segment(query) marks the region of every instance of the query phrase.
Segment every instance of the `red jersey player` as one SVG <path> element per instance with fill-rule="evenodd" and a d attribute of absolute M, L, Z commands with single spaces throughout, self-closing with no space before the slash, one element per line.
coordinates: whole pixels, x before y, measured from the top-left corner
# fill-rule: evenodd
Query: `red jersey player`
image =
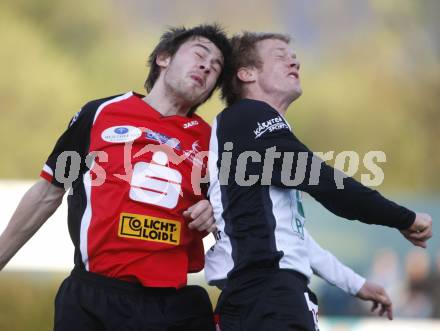
<path fill-rule="evenodd" d="M 58 207 L 66 189 L 71 188 L 68 200 L 68 217 L 69 231 L 75 247 L 75 267 L 72 273 L 61 285 L 55 301 L 55 330 L 213 330 L 212 308 L 206 292 L 198 286 L 186 286 L 187 273 L 203 269 L 203 234 L 214 229 L 211 207 L 200 191 L 200 176 L 192 176 L 194 172 L 204 175 L 206 161 L 196 155 L 201 151 L 207 151 L 210 128 L 201 118 L 194 114 L 195 109 L 209 98 L 222 79 L 224 61 L 229 52 L 229 43 L 223 31 L 218 26 L 203 25 L 190 29 L 171 29 L 164 34 L 150 57 L 150 72 L 145 84 L 148 93 L 145 97 L 132 92 L 89 102 L 73 118 L 64 134 L 60 137 L 42 170 L 41 179 L 25 195 L 0 239 L 0 270 Z"/>

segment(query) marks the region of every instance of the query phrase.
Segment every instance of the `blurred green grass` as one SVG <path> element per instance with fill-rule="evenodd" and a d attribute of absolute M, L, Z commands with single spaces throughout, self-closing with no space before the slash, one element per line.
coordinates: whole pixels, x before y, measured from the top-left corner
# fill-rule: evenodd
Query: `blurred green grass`
<path fill-rule="evenodd" d="M 51 330 L 53 326 L 53 304 L 56 293 L 59 286 L 66 274 L 61 272 L 44 272 L 4 271 L 0 273 L 0 330 L 5 331 L 22 331 L 26 330 L 41 331 Z"/>

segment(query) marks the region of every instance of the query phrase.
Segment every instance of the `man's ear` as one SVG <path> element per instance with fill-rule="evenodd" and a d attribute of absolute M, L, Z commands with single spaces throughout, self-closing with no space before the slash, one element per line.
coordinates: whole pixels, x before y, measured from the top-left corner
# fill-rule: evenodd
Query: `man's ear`
<path fill-rule="evenodd" d="M 171 56 L 167 53 L 164 52 L 164 53 L 159 54 L 156 58 L 156 63 L 159 67 L 164 68 L 168 67 L 169 64 L 171 60 Z"/>
<path fill-rule="evenodd" d="M 256 80 L 256 73 L 254 68 L 245 67 L 241 67 L 237 72 L 237 76 L 241 81 L 246 82 L 248 83 L 253 82 Z"/>

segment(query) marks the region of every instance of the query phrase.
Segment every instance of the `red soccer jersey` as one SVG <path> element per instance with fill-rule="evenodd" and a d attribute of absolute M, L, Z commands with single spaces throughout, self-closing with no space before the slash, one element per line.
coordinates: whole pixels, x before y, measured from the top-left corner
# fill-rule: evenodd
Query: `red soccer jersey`
<path fill-rule="evenodd" d="M 72 193 L 68 198 L 69 231 L 75 247 L 75 264 L 89 271 L 120 279 L 140 282 L 143 286 L 156 287 L 181 287 L 186 285 L 188 271 L 198 271 L 203 268 L 204 256 L 201 233 L 188 229 L 188 222 L 181 213 L 204 197 L 200 192 L 200 178 L 205 175 L 207 157 L 201 158 L 199 152 L 208 151 L 210 132 L 210 126 L 196 115 L 186 117 L 174 116 L 164 117 L 142 100 L 142 96 L 130 92 L 123 95 L 88 102 L 72 120 L 68 128 L 59 139 L 40 175 L 59 187 L 72 184 Z"/>

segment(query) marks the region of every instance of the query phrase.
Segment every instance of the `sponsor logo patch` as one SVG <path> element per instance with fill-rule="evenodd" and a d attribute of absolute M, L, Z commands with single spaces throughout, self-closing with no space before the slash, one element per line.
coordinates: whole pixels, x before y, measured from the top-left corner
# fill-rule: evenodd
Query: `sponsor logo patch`
<path fill-rule="evenodd" d="M 278 117 L 273 118 L 262 123 L 258 122 L 256 127 L 258 128 L 254 129 L 255 139 L 259 138 L 260 137 L 267 132 L 272 132 L 278 130 L 285 129 L 289 129 L 289 127 L 284 121 L 281 116 L 276 116 Z"/>
<path fill-rule="evenodd" d="M 126 213 L 121 213 L 120 215 L 118 235 L 121 237 L 137 239 L 156 242 L 165 243 L 173 245 L 179 245 L 180 241 L 181 223 L 176 221 L 145 215 Z"/>
<path fill-rule="evenodd" d="M 180 151 L 181 150 L 180 141 L 176 138 L 170 137 L 164 134 L 157 132 L 154 131 L 150 129 L 146 128 L 146 132 L 145 134 L 147 139 L 151 140 L 167 145 L 172 148 Z"/>
<path fill-rule="evenodd" d="M 101 137 L 104 141 L 115 143 L 121 143 L 133 141 L 140 137 L 142 135 L 142 131 L 138 128 L 133 126 L 114 126 L 107 129 L 102 132 Z"/>

